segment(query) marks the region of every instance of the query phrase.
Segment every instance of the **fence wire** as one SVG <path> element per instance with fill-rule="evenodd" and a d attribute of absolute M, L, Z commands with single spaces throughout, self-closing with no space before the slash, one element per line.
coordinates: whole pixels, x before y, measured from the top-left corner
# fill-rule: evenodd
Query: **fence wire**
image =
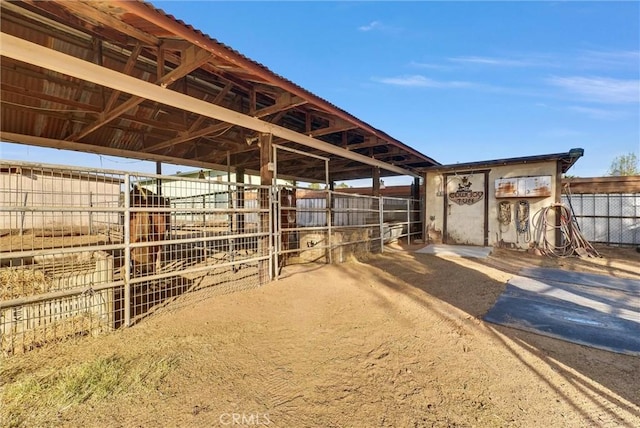
<path fill-rule="evenodd" d="M 422 231 L 419 201 L 356 195 L 330 191 L 302 192 L 291 186 L 261 186 L 239 183 L 225 183 L 216 179 L 161 175 L 8 161 L 0 161 L 0 348 L 3 356 L 24 352 L 50 342 L 108 331 L 133 324 L 187 293 L 206 290 L 213 293 L 235 291 L 259 286 L 278 276 L 283 265 L 299 262 L 342 262 L 353 256 L 382 251 L 385 243 L 403 239 L 410 241 Z"/>
<path fill-rule="evenodd" d="M 2 161 L 0 168 L 0 344 L 4 356 L 33 349 L 48 342 L 81 335 L 94 334 L 132 324 L 185 293 L 212 288 L 231 291 L 254 287 L 268 280 L 270 256 L 269 188 L 193 178 L 122 172 Z"/>
<path fill-rule="evenodd" d="M 305 262 L 343 262 L 352 256 L 383 251 L 383 244 L 403 239 L 407 242 L 422 236 L 421 206 L 419 201 L 398 198 L 378 197 L 324 190 L 312 190 L 290 186 L 279 186 L 277 201 L 279 227 L 282 232 L 278 238 L 276 252 L 281 255 L 279 262 L 280 267 L 288 260 L 293 263 L 300 261 Z"/>
<path fill-rule="evenodd" d="M 599 243 L 611 245 L 640 245 L 640 194 L 572 194 L 571 196 L 562 195 L 562 202 L 573 209 L 574 216 L 582 233 L 587 240 L 593 243 Z"/>

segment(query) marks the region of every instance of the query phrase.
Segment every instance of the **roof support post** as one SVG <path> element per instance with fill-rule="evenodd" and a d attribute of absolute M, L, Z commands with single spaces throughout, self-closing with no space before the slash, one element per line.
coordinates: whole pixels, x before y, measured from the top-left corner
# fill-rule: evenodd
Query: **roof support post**
<path fill-rule="evenodd" d="M 245 188 L 244 184 L 245 180 L 245 175 L 244 168 L 238 167 L 236 170 L 236 180 L 235 180 L 237 184 L 236 189 L 236 208 L 241 209 L 239 210 L 245 209 Z M 241 211 L 237 213 L 237 219 L 236 223 L 237 233 L 241 234 L 245 234 L 245 218 L 244 213 Z"/>
<path fill-rule="evenodd" d="M 261 235 L 258 244 L 258 254 L 261 256 L 269 255 L 268 259 L 261 260 L 259 263 L 259 281 L 260 285 L 264 285 L 270 281 L 272 277 L 272 270 L 275 265 L 272 261 L 272 231 L 270 193 L 271 187 L 261 187 L 259 190 L 259 202 L 261 211 L 259 215 L 260 231 Z M 273 151 L 272 142 L 272 135 L 267 133 L 259 133 L 260 158 L 260 171 L 261 185 L 266 186 L 272 186 L 274 178 L 272 156 Z M 276 229 L 275 233 L 280 233 Z"/>
<path fill-rule="evenodd" d="M 411 217 L 411 223 L 413 223 L 413 227 L 409 226 L 408 228 L 409 232 L 409 239 L 411 236 L 411 232 L 416 233 L 423 233 L 419 228 L 419 224 L 424 223 L 423 215 L 420 209 L 420 201 L 421 197 L 420 192 L 420 177 L 415 177 L 411 189 L 411 197 L 412 201 L 410 207 L 412 211 Z"/>
<path fill-rule="evenodd" d="M 380 169 L 376 167 L 375 166 L 372 170 L 373 180 L 372 191 L 372 195 L 378 197 L 380 196 Z"/>

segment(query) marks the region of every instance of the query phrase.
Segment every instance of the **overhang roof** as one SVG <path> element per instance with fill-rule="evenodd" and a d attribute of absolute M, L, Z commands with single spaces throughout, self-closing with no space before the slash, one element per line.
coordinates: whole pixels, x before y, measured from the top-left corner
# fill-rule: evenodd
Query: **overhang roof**
<path fill-rule="evenodd" d="M 552 161 L 557 161 L 561 163 L 562 173 L 566 173 L 584 153 L 583 148 L 572 148 L 569 152 L 521 157 L 500 159 L 483 161 L 434 166 L 423 169 L 423 172 L 442 172 L 464 170 L 475 170 L 499 166 L 522 164 L 528 164 Z"/>
<path fill-rule="evenodd" d="M 333 181 L 372 177 L 372 167 L 381 167 L 380 176 L 408 174 L 415 175 L 419 169 L 439 164 L 432 159 L 257 63 L 148 3 L 135 1 L 52 1 L 1 1 L 1 120 L 0 138 L 5 141 L 167 162 L 214 169 L 229 164 L 253 173 L 260 170 L 259 148 L 253 142 L 258 133 L 272 133 L 276 143 L 305 152 L 330 158 L 330 173 Z M 301 179 L 324 180 L 324 167 L 317 158 L 310 158 L 294 152 L 279 154 L 277 168 L 280 175 Z"/>

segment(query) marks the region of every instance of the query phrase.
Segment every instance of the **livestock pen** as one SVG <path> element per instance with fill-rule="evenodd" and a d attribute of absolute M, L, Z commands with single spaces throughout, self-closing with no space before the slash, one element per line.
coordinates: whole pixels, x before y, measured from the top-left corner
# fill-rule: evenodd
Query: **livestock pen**
<path fill-rule="evenodd" d="M 95 334 L 131 325 L 183 294 L 205 289 L 212 293 L 224 293 L 256 287 L 278 278 L 283 267 L 291 263 L 338 262 L 366 253 L 383 251 L 383 244 L 392 240 L 419 238 L 421 231 L 417 201 L 340 193 L 327 189 L 310 192 L 290 185 L 264 186 L 199 178 L 64 166 L 2 161 L 0 188 L 0 341 L 3 354 L 9 355 L 30 350 L 49 342 L 76 336 Z"/>
<path fill-rule="evenodd" d="M 270 222 L 257 223 L 260 214 L 268 215 L 270 205 L 245 207 L 238 198 L 265 190 L 263 194 L 269 197 L 268 189 L 254 186 L 148 174 L 13 162 L 9 164 L 3 162 L 0 201 L 2 228 L 0 239 L 0 328 L 2 352 L 8 354 L 30 350 L 50 341 L 78 335 L 94 334 L 133 324 L 162 304 L 184 293 L 210 287 L 228 291 L 258 286 L 260 279 L 259 270 L 262 263 L 268 272 Z M 141 197 L 126 197 L 131 189 L 140 189 L 150 195 L 163 195 L 168 205 L 140 204 Z M 163 219 L 162 235 L 136 226 L 136 219 Z M 184 204 L 185 198 L 203 198 L 204 204 L 196 206 Z M 159 256 L 152 269 L 146 265 L 148 256 Z M 241 214 L 251 221 L 241 224 L 236 220 Z M 225 193 L 224 203 L 210 196 Z M 158 236 L 139 236 L 142 231 Z M 189 221 L 196 217 L 205 221 Z"/>

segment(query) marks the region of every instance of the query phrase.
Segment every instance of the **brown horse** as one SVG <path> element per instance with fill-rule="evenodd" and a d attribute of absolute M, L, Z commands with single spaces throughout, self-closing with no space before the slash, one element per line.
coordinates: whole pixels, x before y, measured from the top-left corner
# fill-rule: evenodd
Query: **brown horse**
<path fill-rule="evenodd" d="M 170 212 L 132 212 L 130 215 L 130 242 L 135 243 L 142 242 L 153 243 L 161 241 L 165 239 L 166 233 L 170 228 Z M 162 245 L 150 245 L 134 248 L 130 251 L 134 274 L 138 273 L 143 274 L 152 274 L 159 270 L 161 265 L 162 251 Z M 149 207 L 170 208 L 169 200 L 137 185 L 130 191 L 130 207 Z"/>

